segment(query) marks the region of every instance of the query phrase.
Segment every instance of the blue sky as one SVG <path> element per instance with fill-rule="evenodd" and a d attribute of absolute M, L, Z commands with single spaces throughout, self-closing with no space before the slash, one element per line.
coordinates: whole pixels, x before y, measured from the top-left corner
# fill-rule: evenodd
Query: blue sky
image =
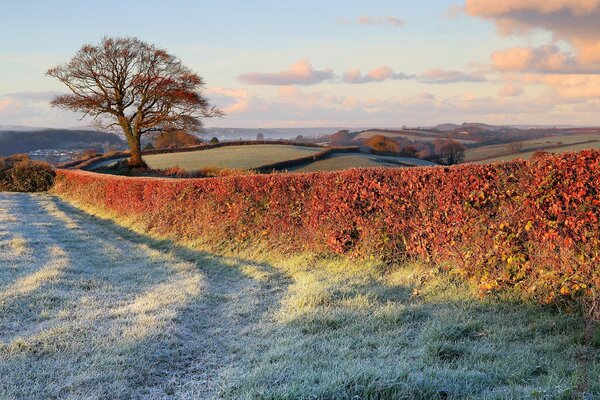
<path fill-rule="evenodd" d="M 70 126 L 83 124 L 72 115 L 47 107 L 48 98 L 65 89 L 43 73 L 50 67 L 68 60 L 83 43 L 97 43 L 102 36 L 135 36 L 168 49 L 207 80 L 206 94 L 228 113 L 224 119 L 206 123 L 210 125 L 245 127 L 304 126 L 380 126 L 429 125 L 441 122 L 480 121 L 498 123 L 600 124 L 595 111 L 600 95 L 599 78 L 592 38 L 571 29 L 596 16 L 600 3 L 582 10 L 572 7 L 578 0 L 557 0 L 557 8 L 548 10 L 541 1 L 508 0 L 498 7 L 498 2 L 481 0 L 416 2 L 398 0 L 356 1 L 116 1 L 90 2 L 80 1 L 4 0 L 0 9 L 0 125 Z M 509 28 L 502 25 L 509 15 L 514 20 Z M 564 24 L 556 24 L 557 17 L 564 18 Z"/>

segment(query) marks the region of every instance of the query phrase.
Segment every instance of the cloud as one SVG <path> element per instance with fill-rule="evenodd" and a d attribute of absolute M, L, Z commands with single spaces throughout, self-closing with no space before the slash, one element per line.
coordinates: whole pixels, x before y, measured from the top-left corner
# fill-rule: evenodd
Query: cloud
<path fill-rule="evenodd" d="M 3 114 L 7 114 L 11 112 L 15 112 L 20 111 L 23 107 L 23 106 L 22 102 L 17 99 L 8 97 L 4 98 L 0 98 L 0 115 Z"/>
<path fill-rule="evenodd" d="M 223 126 L 269 127 L 332 126 L 354 126 L 358 127 L 377 126 L 399 127 L 403 125 L 428 126 L 443 122 L 454 121 L 458 122 L 475 120 L 489 123 L 510 124 L 543 123 L 563 124 L 572 123 L 573 118 L 577 118 L 578 124 L 588 124 L 593 125 L 598 123 L 597 115 L 592 106 L 597 104 L 597 99 L 584 99 L 542 95 L 538 97 L 517 97 L 518 87 L 510 88 L 511 96 L 482 96 L 476 92 L 470 92 L 442 97 L 427 92 L 403 96 L 381 97 L 366 97 L 357 93 L 341 95 L 312 88 L 301 88 L 297 86 L 281 86 L 273 96 L 259 96 L 249 95 L 248 107 L 221 120 L 210 122 Z"/>
<path fill-rule="evenodd" d="M 600 64 L 600 31 L 598 27 L 600 19 L 600 0 L 492 0 L 466 0 L 465 11 L 470 15 L 490 19 L 495 23 L 498 29 L 503 35 L 526 34 L 533 30 L 540 29 L 551 33 L 556 40 L 563 40 L 571 44 L 575 49 L 578 61 L 584 64 Z"/>
<path fill-rule="evenodd" d="M 0 121 L 2 125 L 20 125 L 50 127 L 67 127 L 81 125 L 76 114 L 66 111 L 50 107 L 49 102 L 55 95 L 63 93 L 49 91 L 42 91 L 38 92 L 23 92 L 0 94 Z"/>
<path fill-rule="evenodd" d="M 529 83 L 535 83 L 544 85 L 548 87 L 557 95 L 564 98 L 573 99 L 581 99 L 588 98 L 592 99 L 600 97 L 600 74 L 589 74 L 585 75 L 579 74 L 547 74 L 543 75 L 533 74 L 526 74 L 519 78 L 522 82 Z"/>
<path fill-rule="evenodd" d="M 349 20 L 342 17 L 338 18 L 338 23 L 343 24 L 369 25 L 374 25 L 395 27 L 399 27 L 404 26 L 406 22 L 402 19 L 392 16 L 374 16 L 362 15 L 353 20 Z"/>
<path fill-rule="evenodd" d="M 394 71 L 388 67 L 383 66 L 374 69 L 365 75 L 363 75 L 359 69 L 353 69 L 343 74 L 342 79 L 344 83 L 358 84 L 376 82 L 381 82 L 390 79 L 401 80 L 414 79 L 416 76 Z"/>
<path fill-rule="evenodd" d="M 511 83 L 507 83 L 498 93 L 498 95 L 502 97 L 515 97 L 519 96 L 523 93 L 523 89 L 516 85 Z"/>
<path fill-rule="evenodd" d="M 212 87 L 207 89 L 205 93 L 210 99 L 212 104 L 216 105 L 218 107 L 226 114 L 232 114 L 242 112 L 248 109 L 250 101 L 250 96 L 247 90 L 241 89 L 235 89 L 215 87 Z"/>
<path fill-rule="evenodd" d="M 600 66 L 595 68 L 590 66 L 581 65 L 573 54 L 562 51 L 557 45 L 548 45 L 537 47 L 514 47 L 499 51 L 494 52 L 491 56 L 493 67 L 497 70 L 505 72 L 529 72 L 548 73 L 571 74 L 587 74 L 600 72 Z"/>
<path fill-rule="evenodd" d="M 299 61 L 292 65 L 288 70 L 275 73 L 266 73 L 256 72 L 240 75 L 239 79 L 244 83 L 252 85 L 276 85 L 280 86 L 287 85 L 312 85 L 333 79 L 334 75 L 330 69 L 322 70 L 315 70 L 307 59 Z"/>
<path fill-rule="evenodd" d="M 343 83 L 356 84 L 360 84 L 376 82 L 382 82 L 388 80 L 415 80 L 427 84 L 446 84 L 464 82 L 481 82 L 485 81 L 485 76 L 483 71 L 464 72 L 455 70 L 435 69 L 426 71 L 419 75 L 415 75 L 398 72 L 393 71 L 391 68 L 383 66 L 375 69 L 364 75 L 363 75 L 359 69 L 353 69 L 343 74 L 342 79 Z"/>
<path fill-rule="evenodd" d="M 418 79 L 423 83 L 438 84 L 445 84 L 463 82 L 481 82 L 485 81 L 484 75 L 480 72 L 467 72 L 437 68 L 423 72 Z"/>

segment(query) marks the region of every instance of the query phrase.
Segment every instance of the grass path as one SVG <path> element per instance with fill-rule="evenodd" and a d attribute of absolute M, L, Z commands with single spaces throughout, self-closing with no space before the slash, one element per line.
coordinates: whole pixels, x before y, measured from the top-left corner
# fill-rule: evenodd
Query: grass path
<path fill-rule="evenodd" d="M 414 265 L 387 269 L 378 264 L 305 255 L 284 258 L 262 255 L 263 263 L 237 257 L 219 257 L 144 236 L 108 221 L 87 215 L 54 196 L 0 193 L 0 399 L 127 399 L 131 398 L 176 399 L 230 398 L 235 399 L 305 399 L 558 398 L 571 396 L 582 375 L 576 360 L 581 350 L 582 323 L 576 315 L 560 315 L 555 310 L 503 300 L 479 300 L 470 287 L 439 271 L 428 272 Z M 600 396 L 598 349 L 591 351 L 589 397 Z"/>
<path fill-rule="evenodd" d="M 161 247 L 165 244 L 149 240 L 107 223 L 101 223 L 47 195 L 0 194 L 0 322 L 0 398 L 92 398 L 169 397 L 175 394 L 175 386 L 196 398 L 209 398 L 216 393 L 220 367 L 227 365 L 228 359 L 239 350 L 233 334 L 251 330 L 252 325 L 276 298 L 277 294 L 240 274 L 236 259 L 221 260 L 206 254 Z"/>

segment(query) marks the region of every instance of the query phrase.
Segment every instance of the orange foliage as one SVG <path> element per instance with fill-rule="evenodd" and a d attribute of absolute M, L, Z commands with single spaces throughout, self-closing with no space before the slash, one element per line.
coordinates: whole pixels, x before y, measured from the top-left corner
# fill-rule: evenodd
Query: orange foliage
<path fill-rule="evenodd" d="M 538 160 L 466 166 L 401 169 L 358 169 L 326 173 L 254 175 L 206 179 L 146 179 L 104 175 L 72 170 L 59 170 L 54 191 L 63 197 L 134 219 L 147 226 L 150 232 L 182 239 L 202 238 L 208 246 L 228 243 L 233 247 L 265 242 L 273 249 L 287 252 L 300 251 L 331 251 L 359 257 L 373 255 L 392 261 L 413 257 L 450 266 L 459 274 L 477 281 L 483 295 L 510 286 L 519 289 L 524 295 L 545 302 L 562 302 L 584 299 L 592 303 L 597 301 L 600 282 L 600 151 L 589 150 L 581 152 L 547 156 Z"/>
<path fill-rule="evenodd" d="M 391 152 L 396 153 L 400 152 L 400 145 L 394 140 L 383 135 L 375 135 L 367 140 L 366 145 L 374 151 L 379 152 Z"/>

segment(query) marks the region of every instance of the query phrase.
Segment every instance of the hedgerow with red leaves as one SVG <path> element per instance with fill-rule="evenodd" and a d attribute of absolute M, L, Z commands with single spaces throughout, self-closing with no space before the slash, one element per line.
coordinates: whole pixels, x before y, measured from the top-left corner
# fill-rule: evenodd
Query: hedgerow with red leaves
<path fill-rule="evenodd" d="M 265 243 L 279 251 L 331 251 L 360 257 L 374 255 L 394 262 L 406 257 L 414 257 L 448 266 L 465 277 L 477 280 L 483 294 L 509 286 L 520 288 L 525 295 L 546 302 L 580 299 L 595 303 L 600 281 L 599 265 L 600 261 L 600 151 L 591 151 L 547 156 L 540 159 L 487 165 L 401 169 L 358 169 L 335 172 L 302 174 L 255 175 L 202 179 L 161 179 L 120 177 L 73 170 L 59 170 L 54 190 L 60 196 L 143 223 L 150 232 L 186 240 L 199 239 L 207 245 L 220 246 L 224 243 L 231 247 Z"/>

